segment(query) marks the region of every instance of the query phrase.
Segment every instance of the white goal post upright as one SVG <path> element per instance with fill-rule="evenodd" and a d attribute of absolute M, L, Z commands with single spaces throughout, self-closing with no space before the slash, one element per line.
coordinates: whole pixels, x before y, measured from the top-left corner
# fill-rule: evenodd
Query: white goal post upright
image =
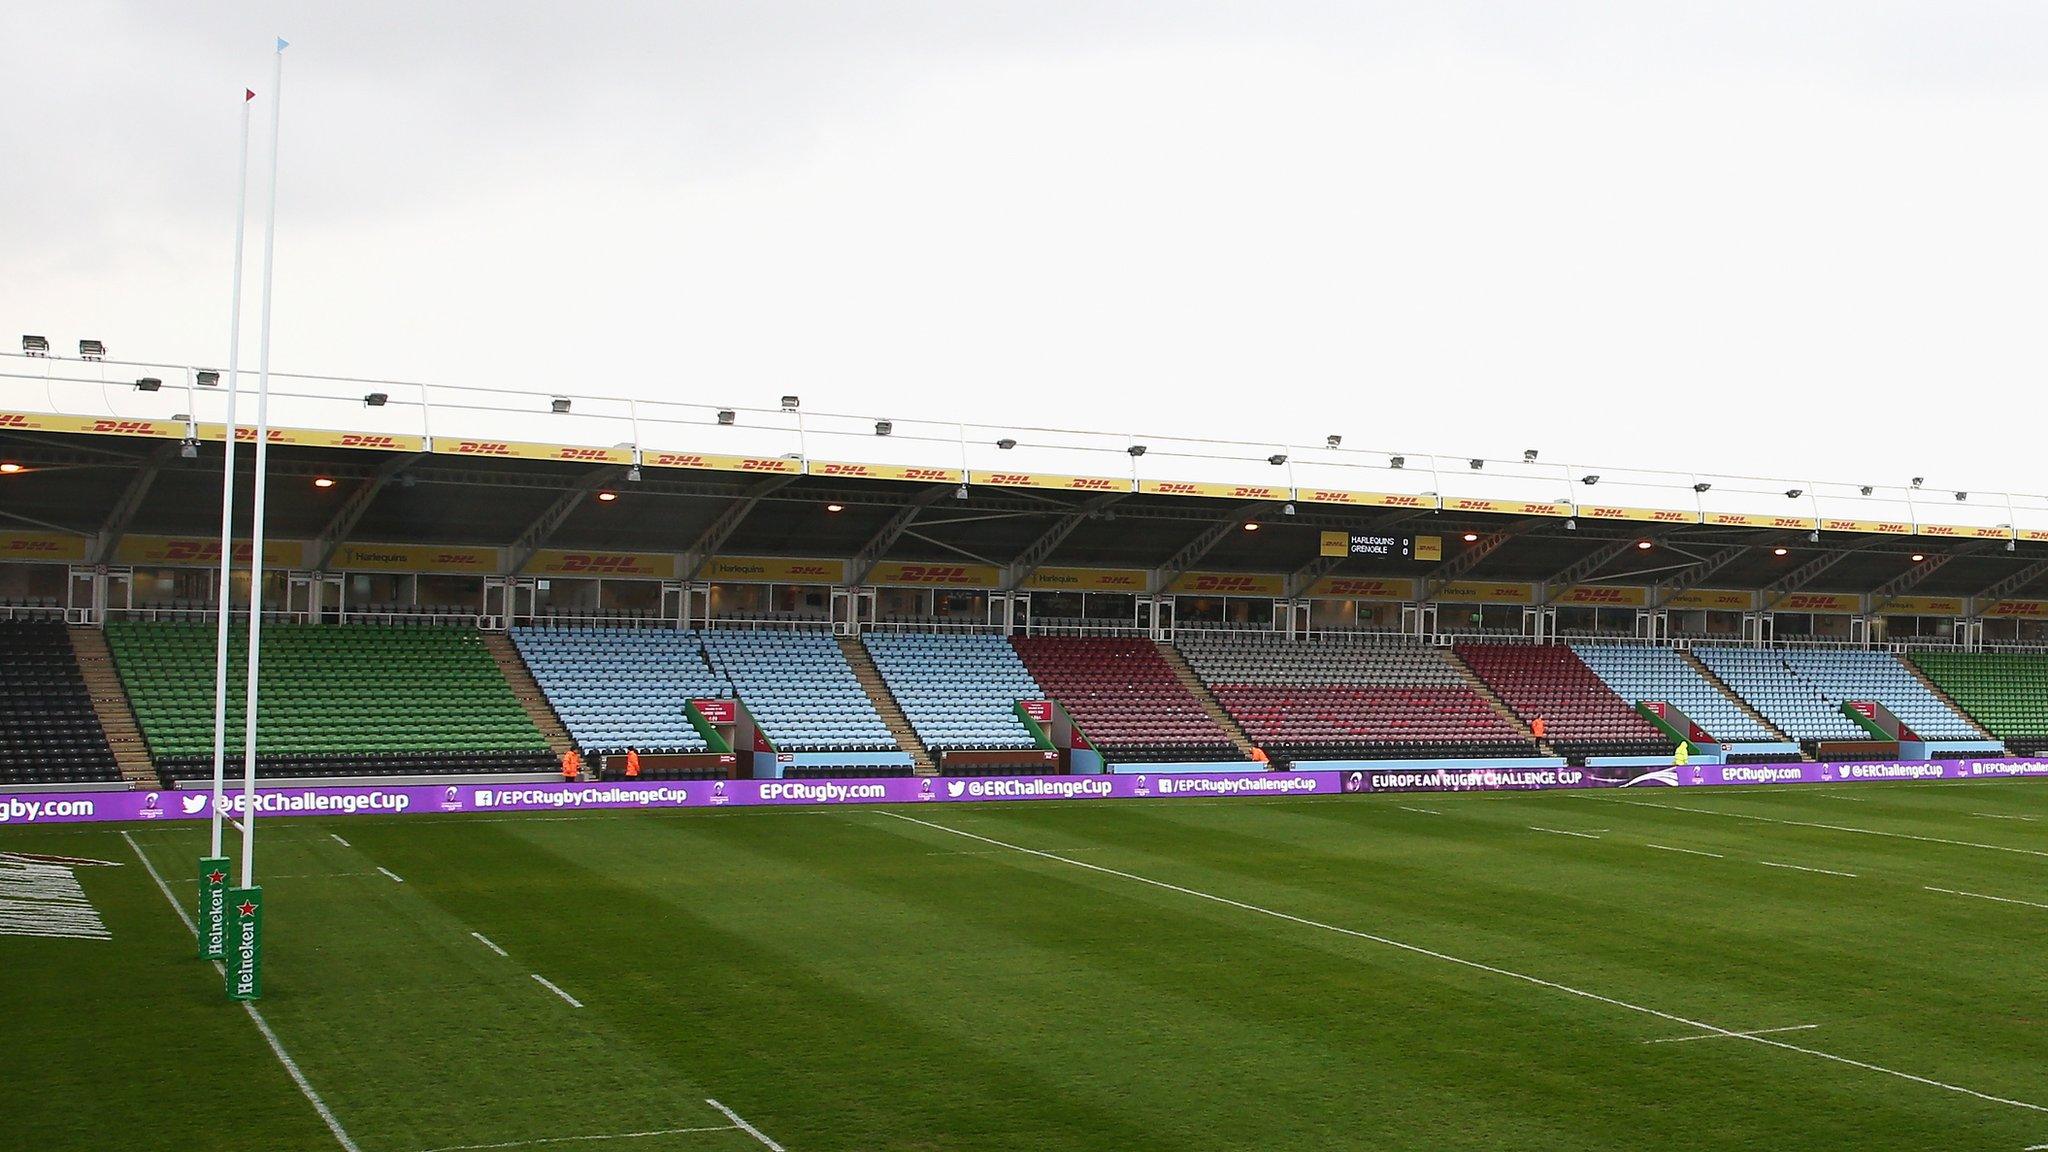
<path fill-rule="evenodd" d="M 226 989 L 230 999 L 253 1000 L 260 997 L 262 894 L 254 881 L 253 854 L 257 810 L 256 785 L 265 528 L 265 509 L 273 274 L 276 223 L 282 56 L 289 43 L 280 37 L 275 42 L 272 101 L 271 174 L 265 223 L 259 329 L 259 357 L 252 510 L 247 683 L 245 699 L 242 834 L 239 886 L 229 892 L 230 912 L 234 915 L 226 974 Z"/>
<path fill-rule="evenodd" d="M 219 578 L 217 593 L 217 622 L 212 770 L 210 851 L 199 867 L 200 958 L 222 959 L 225 940 L 225 893 L 230 863 L 222 854 L 225 798 L 225 761 L 233 541 L 234 466 L 236 445 L 242 285 L 252 90 L 245 89 L 242 105 L 232 277 L 230 335 L 227 368 Z"/>

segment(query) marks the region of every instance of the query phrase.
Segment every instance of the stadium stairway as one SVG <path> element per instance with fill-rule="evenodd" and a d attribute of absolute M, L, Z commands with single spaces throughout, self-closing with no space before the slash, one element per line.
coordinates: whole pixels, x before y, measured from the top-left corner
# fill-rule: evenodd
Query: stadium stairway
<path fill-rule="evenodd" d="M 1899 662 L 1937 698 L 1963 719 L 1986 740 L 2002 740 L 1993 733 L 1968 710 L 1963 707 L 1926 673 L 1916 660 L 1902 657 Z"/>
<path fill-rule="evenodd" d="M 1680 650 L 1680 656 L 1709 683 L 1732 702 L 1746 715 L 1780 740 L 1794 744 L 1798 743 L 1776 726 L 1746 699 L 1736 692 L 1709 667 L 1688 650 Z M 1799 753 L 1802 759 L 1812 758 L 1803 750 Z"/>
<path fill-rule="evenodd" d="M 573 742 L 562 722 L 533 676 L 508 633 L 492 631 L 481 632 L 484 646 L 497 664 L 517 700 L 544 737 L 551 752 L 558 758 L 573 746 Z"/>
<path fill-rule="evenodd" d="M 840 636 L 835 639 L 853 671 L 857 680 L 900 748 L 912 758 L 915 776 L 933 776 L 937 774 L 936 762 L 916 733 L 863 644 L 856 637 Z"/>
<path fill-rule="evenodd" d="M 1203 709 L 1218 725 L 1247 760 L 1251 760 L 1255 746 L 1238 723 L 1212 694 L 1206 685 L 1181 654 L 1170 642 L 1160 641 L 1158 646 L 1166 662 L 1176 677 Z"/>
<path fill-rule="evenodd" d="M 1526 723 L 1493 691 L 1491 687 L 1450 650 L 1446 649 L 1443 654 L 1469 687 L 1489 704 L 1491 708 L 1521 736 L 1531 741 L 1544 755 L 1551 756 L 1558 754 L 1546 741 L 1538 741 Z"/>
<path fill-rule="evenodd" d="M 71 645 L 95 713 L 108 742 L 121 775 L 134 789 L 154 789 L 160 786 L 159 778 L 100 628 L 89 626 L 72 626 L 67 629 Z"/>

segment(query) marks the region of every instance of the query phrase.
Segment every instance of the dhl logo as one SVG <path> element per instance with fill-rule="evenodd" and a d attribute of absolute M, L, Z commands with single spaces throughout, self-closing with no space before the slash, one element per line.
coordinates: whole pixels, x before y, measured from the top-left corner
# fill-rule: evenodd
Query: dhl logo
<path fill-rule="evenodd" d="M 397 449 L 399 445 L 397 439 L 391 436 L 356 434 L 343 434 L 336 441 L 337 446 L 348 448 Z"/>
<path fill-rule="evenodd" d="M 462 454 L 492 456 L 512 456 L 513 453 L 508 443 L 500 442 L 466 441 L 458 441 L 452 451 L 456 454 Z"/>
<path fill-rule="evenodd" d="M 217 562 L 221 553 L 218 542 L 184 541 L 171 541 L 163 548 L 158 558 L 166 562 L 189 561 L 202 561 Z M 246 544 L 237 544 L 235 551 L 236 559 L 242 559 L 250 555 L 250 547 Z"/>
<path fill-rule="evenodd" d="M 946 583 L 965 582 L 969 577 L 969 571 L 963 566 L 945 566 L 905 565 L 896 576 L 906 583 Z"/>
<path fill-rule="evenodd" d="M 1235 497 L 1258 498 L 1272 498 L 1279 495 L 1279 491 L 1270 487 L 1238 486 L 1231 489 L 1229 494 Z"/>
<path fill-rule="evenodd" d="M 609 459 L 610 451 L 602 448 L 563 447 L 557 450 L 557 458 L 564 460 L 577 461 L 601 461 Z"/>
<path fill-rule="evenodd" d="M 1582 587 L 1571 590 L 1566 598 L 1573 604 L 1623 604 L 1632 602 L 1632 596 L 1623 589 L 1615 588 Z"/>
<path fill-rule="evenodd" d="M 781 471 L 785 470 L 784 462 L 776 459 L 746 458 L 740 462 L 740 471 Z"/>
<path fill-rule="evenodd" d="M 1793 594 L 1776 604 L 1776 610 L 1789 611 L 1826 609 L 1853 606 L 1855 598 L 1820 594 L 1812 595 Z"/>
<path fill-rule="evenodd" d="M 1112 491 L 1118 488 L 1118 483 L 1106 479 L 1083 477 L 1073 479 L 1071 487 L 1078 490 L 1103 491 Z"/>
<path fill-rule="evenodd" d="M 247 427 L 237 427 L 236 432 L 236 442 L 253 442 L 255 438 L 255 429 Z M 284 442 L 285 436 L 283 430 L 271 429 L 267 431 L 266 442 L 274 444 Z"/>
<path fill-rule="evenodd" d="M 659 466 L 684 467 L 692 468 L 709 466 L 706 456 L 695 454 L 663 453 L 642 456 L 647 463 Z"/>
<path fill-rule="evenodd" d="M 1455 510 L 1491 511 L 1498 507 L 1496 501 L 1460 498 L 1452 501 L 1450 507 Z"/>
<path fill-rule="evenodd" d="M 155 429 L 155 423 L 150 421 L 111 420 L 102 419 L 95 421 L 86 428 L 87 432 L 118 434 L 152 434 Z"/>
<path fill-rule="evenodd" d="M 17 428 L 27 428 L 32 426 L 28 417 L 24 415 L 11 413 L 0 414 L 0 427 Z"/>
<path fill-rule="evenodd" d="M 1201 487 L 1195 484 L 1179 482 L 1161 482 L 1156 487 L 1155 491 L 1160 494 L 1177 495 L 1197 495 L 1201 493 Z"/>
<path fill-rule="evenodd" d="M 998 473 L 990 473 L 985 482 L 992 485 L 1003 485 L 1016 486 L 1029 485 L 1035 482 L 1035 477 L 1030 474 Z"/>
<path fill-rule="evenodd" d="M 1958 536 L 1963 534 L 1963 530 L 1953 526 L 1933 524 L 1921 526 L 1921 533 L 1932 536 Z"/>
<path fill-rule="evenodd" d="M 1258 586 L 1258 582 L 1255 578 L 1244 576 L 1202 576 L 1194 579 L 1189 583 L 1190 590 L 1204 592 L 1253 592 Z"/>
<path fill-rule="evenodd" d="M 1671 510 L 1652 510 L 1649 519 L 1654 522 L 1677 523 L 1691 523 L 1691 517 L 1682 512 Z"/>
<path fill-rule="evenodd" d="M 819 470 L 820 474 L 831 476 L 841 476 L 864 477 L 871 476 L 873 471 L 869 466 L 858 464 L 826 463 L 821 466 Z"/>
<path fill-rule="evenodd" d="M 1385 581 L 1367 580 L 1337 579 L 1331 581 L 1325 586 L 1330 593 L 1342 596 L 1362 596 L 1396 594 L 1407 594 L 1410 590 L 1407 586 Z"/>
<path fill-rule="evenodd" d="M 2017 616 L 2024 617 L 2033 617 L 2048 616 L 2048 601 L 2030 600 L 2008 600 L 2000 602 L 1991 608 L 1989 614 L 1994 616 L 2007 617 Z"/>
<path fill-rule="evenodd" d="M 559 567 L 562 572 L 617 573 L 638 573 L 647 571 L 638 557 L 630 555 L 592 555 L 570 554 L 564 556 Z"/>
<path fill-rule="evenodd" d="M 59 550 L 54 541 L 40 540 L 9 540 L 7 544 L 7 551 L 12 554 L 54 552 Z"/>
<path fill-rule="evenodd" d="M 1311 490 L 1305 498 L 1308 502 L 1329 503 L 1351 503 L 1355 501 L 1351 493 L 1341 491 L 1321 490 Z"/>
<path fill-rule="evenodd" d="M 952 473 L 946 469 L 938 468 L 907 468 L 902 471 L 902 478 L 909 480 L 934 481 L 949 480 L 953 478 Z"/>
<path fill-rule="evenodd" d="M 485 562 L 485 558 L 479 554 L 467 553 L 441 552 L 436 554 L 431 558 L 430 563 L 456 565 L 471 565 Z"/>

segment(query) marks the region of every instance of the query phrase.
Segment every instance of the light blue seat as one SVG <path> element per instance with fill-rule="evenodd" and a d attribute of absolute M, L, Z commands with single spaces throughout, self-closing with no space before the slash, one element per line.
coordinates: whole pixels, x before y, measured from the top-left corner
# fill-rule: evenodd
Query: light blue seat
<path fill-rule="evenodd" d="M 932 751 L 1036 748 L 1032 733 L 1017 716 L 1014 705 L 1019 700 L 1044 698 L 1044 694 L 1007 639 L 1001 635 L 906 632 L 868 633 L 863 639 L 871 658 L 920 740 Z"/>

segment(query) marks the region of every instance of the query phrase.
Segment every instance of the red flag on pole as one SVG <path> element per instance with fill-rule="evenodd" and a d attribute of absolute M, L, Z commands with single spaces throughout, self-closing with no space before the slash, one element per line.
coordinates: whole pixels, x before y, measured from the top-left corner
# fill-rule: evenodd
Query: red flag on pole
<path fill-rule="evenodd" d="M 245 89 L 245 102 L 253 100 L 255 93 L 251 90 Z"/>

